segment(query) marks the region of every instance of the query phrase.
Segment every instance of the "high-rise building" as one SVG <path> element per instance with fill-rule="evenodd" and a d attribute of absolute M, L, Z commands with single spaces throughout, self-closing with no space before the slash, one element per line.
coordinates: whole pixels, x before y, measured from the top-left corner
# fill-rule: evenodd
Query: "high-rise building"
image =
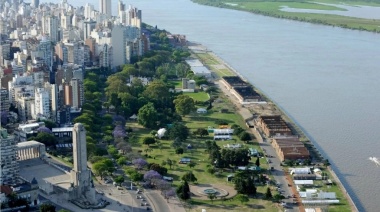
<path fill-rule="evenodd" d="M 72 104 L 71 106 L 75 108 L 79 108 L 83 105 L 84 99 L 83 95 L 84 93 L 83 85 L 82 81 L 76 78 L 73 78 L 70 82 L 71 89 L 72 93 Z"/>
<path fill-rule="evenodd" d="M 11 48 L 9 43 L 5 43 L 0 45 L 0 65 L 5 65 L 4 60 L 10 60 L 10 54 Z"/>
<path fill-rule="evenodd" d="M 96 40 L 94 38 L 90 37 L 85 40 L 85 45 L 89 47 L 90 59 L 91 61 L 95 61 L 96 55 L 95 56 L 96 44 Z"/>
<path fill-rule="evenodd" d="M 138 8 L 132 7 L 130 4 L 128 11 L 128 18 L 127 16 L 128 25 L 138 27 L 140 30 L 141 28 L 142 18 L 142 14 L 141 10 L 136 9 Z"/>
<path fill-rule="evenodd" d="M 60 23 L 61 28 L 66 29 L 68 29 L 71 25 L 72 20 L 71 19 L 70 15 L 69 15 L 66 13 L 62 13 L 61 16 L 61 25 Z"/>
<path fill-rule="evenodd" d="M 87 3 L 84 8 L 84 15 L 85 19 L 89 19 L 92 18 L 92 14 L 94 10 L 94 6 L 91 4 Z"/>
<path fill-rule="evenodd" d="M 96 22 L 90 19 L 89 19 L 83 22 L 83 40 L 86 40 L 90 35 L 92 30 L 95 29 L 96 25 Z"/>
<path fill-rule="evenodd" d="M 113 62 L 113 66 L 117 67 L 128 63 L 126 53 L 126 30 L 124 26 L 120 25 L 115 25 L 113 28 L 111 33 L 112 37 L 113 57 L 114 55 Z"/>
<path fill-rule="evenodd" d="M 52 44 L 49 39 L 45 38 L 47 37 L 42 37 L 42 39 L 37 47 L 37 49 L 39 52 L 40 57 L 42 58 L 47 66 L 47 67 L 51 67 L 52 65 L 53 54 L 52 49 Z"/>
<path fill-rule="evenodd" d="M 99 66 L 105 68 L 111 68 L 113 63 L 113 52 L 112 47 L 106 44 L 104 44 L 99 47 L 99 48 L 103 48 L 102 49 L 99 55 Z"/>
<path fill-rule="evenodd" d="M 39 5 L 39 0 L 32 0 L 32 2 L 31 6 L 35 8 L 37 8 Z"/>
<path fill-rule="evenodd" d="M 62 42 L 58 42 L 55 46 L 55 50 L 56 60 L 58 64 L 59 65 L 60 65 L 64 64 L 68 62 L 68 52 L 66 47 Z"/>
<path fill-rule="evenodd" d="M 37 88 L 35 92 L 34 105 L 34 109 L 33 118 L 36 119 L 40 118 L 41 117 L 49 118 L 51 117 L 50 102 L 50 98 L 49 91 L 48 91 L 43 88 Z"/>
<path fill-rule="evenodd" d="M 9 110 L 10 105 L 9 96 L 9 91 L 5 88 L 1 87 L 0 100 L 0 112 L 8 112 Z"/>
<path fill-rule="evenodd" d="M 106 17 L 111 17 L 112 15 L 112 0 L 99 0 L 99 3 L 100 13 L 105 14 L 108 16 Z"/>
<path fill-rule="evenodd" d="M 12 136 L 8 135 L 7 130 L 3 128 L 0 128 L 0 141 L 1 151 L 0 149 L 1 155 L 1 159 L 0 163 L 1 167 L 0 182 L 1 185 L 11 185 L 15 184 L 17 179 L 18 179 L 19 169 L 17 159 L 17 150 L 16 141 L 14 137 L 15 136 Z"/>
<path fill-rule="evenodd" d="M 42 21 L 42 30 L 44 34 L 49 34 L 51 42 L 57 42 L 59 39 L 59 20 L 57 16 L 52 16 L 48 15 L 50 16 L 43 16 Z"/>

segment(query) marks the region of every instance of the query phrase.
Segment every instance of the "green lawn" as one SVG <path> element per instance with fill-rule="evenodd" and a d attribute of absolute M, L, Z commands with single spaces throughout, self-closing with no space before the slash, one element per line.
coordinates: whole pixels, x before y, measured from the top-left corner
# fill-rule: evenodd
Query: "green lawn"
<path fill-rule="evenodd" d="M 206 66 L 213 72 L 217 74 L 217 76 L 221 77 L 226 76 L 236 76 L 236 74 L 232 71 L 225 67 L 219 68 L 218 66 L 222 65 L 214 56 L 208 53 L 199 53 L 195 54 L 202 63 Z"/>
<path fill-rule="evenodd" d="M 184 93 L 184 95 L 188 95 L 189 96 L 195 100 L 197 101 L 201 101 L 203 102 L 209 100 L 209 95 L 207 93 L 203 92 L 197 92 L 195 93 Z"/>

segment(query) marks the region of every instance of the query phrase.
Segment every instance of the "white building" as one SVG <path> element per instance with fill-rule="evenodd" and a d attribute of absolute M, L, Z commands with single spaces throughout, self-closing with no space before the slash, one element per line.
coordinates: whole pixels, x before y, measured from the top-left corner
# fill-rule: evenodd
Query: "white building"
<path fill-rule="evenodd" d="M 112 15 L 112 0 L 99 0 L 99 5 L 100 13 L 105 14 L 106 14 L 109 19 Z"/>
<path fill-rule="evenodd" d="M 94 6 L 92 4 L 86 3 L 86 4 L 84 8 L 84 15 L 85 19 L 89 19 L 93 17 L 92 14 L 94 10 Z"/>
<path fill-rule="evenodd" d="M 50 98 L 49 91 L 44 89 L 45 88 L 37 88 L 35 92 L 34 105 L 34 112 L 32 115 L 33 119 L 37 119 L 41 117 L 49 118 L 51 117 Z"/>

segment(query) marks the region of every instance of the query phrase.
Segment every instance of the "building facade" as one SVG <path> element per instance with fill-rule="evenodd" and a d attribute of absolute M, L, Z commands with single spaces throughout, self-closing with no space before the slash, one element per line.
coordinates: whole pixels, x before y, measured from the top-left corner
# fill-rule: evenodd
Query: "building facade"
<path fill-rule="evenodd" d="M 0 128 L 0 138 L 1 151 L 0 149 L 1 155 L 1 167 L 0 184 L 3 185 L 11 185 L 15 184 L 18 178 L 19 170 L 17 159 L 17 150 L 16 141 L 14 137 L 14 136 L 9 135 L 6 129 L 2 128 Z"/>

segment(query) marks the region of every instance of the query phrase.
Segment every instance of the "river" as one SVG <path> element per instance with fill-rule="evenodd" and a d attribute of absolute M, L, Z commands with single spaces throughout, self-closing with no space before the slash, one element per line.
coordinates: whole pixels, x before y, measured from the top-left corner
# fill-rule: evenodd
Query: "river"
<path fill-rule="evenodd" d="M 195 4 L 188 0 L 133 0 L 127 2 L 142 10 L 143 21 L 174 33 L 185 34 L 190 41 L 202 43 L 226 61 L 279 105 L 296 122 L 303 128 L 323 154 L 329 159 L 333 167 L 355 202 L 360 211 L 378 211 L 380 188 L 380 168 L 367 159 L 371 156 L 380 157 L 380 103 L 380 35 L 367 32 L 355 31 L 333 27 L 266 17 L 245 12 L 209 7 Z M 68 1 L 75 6 L 83 5 L 88 1 L 80 0 L 74 2 Z M 113 10 L 116 10 L 117 1 L 113 0 Z"/>

